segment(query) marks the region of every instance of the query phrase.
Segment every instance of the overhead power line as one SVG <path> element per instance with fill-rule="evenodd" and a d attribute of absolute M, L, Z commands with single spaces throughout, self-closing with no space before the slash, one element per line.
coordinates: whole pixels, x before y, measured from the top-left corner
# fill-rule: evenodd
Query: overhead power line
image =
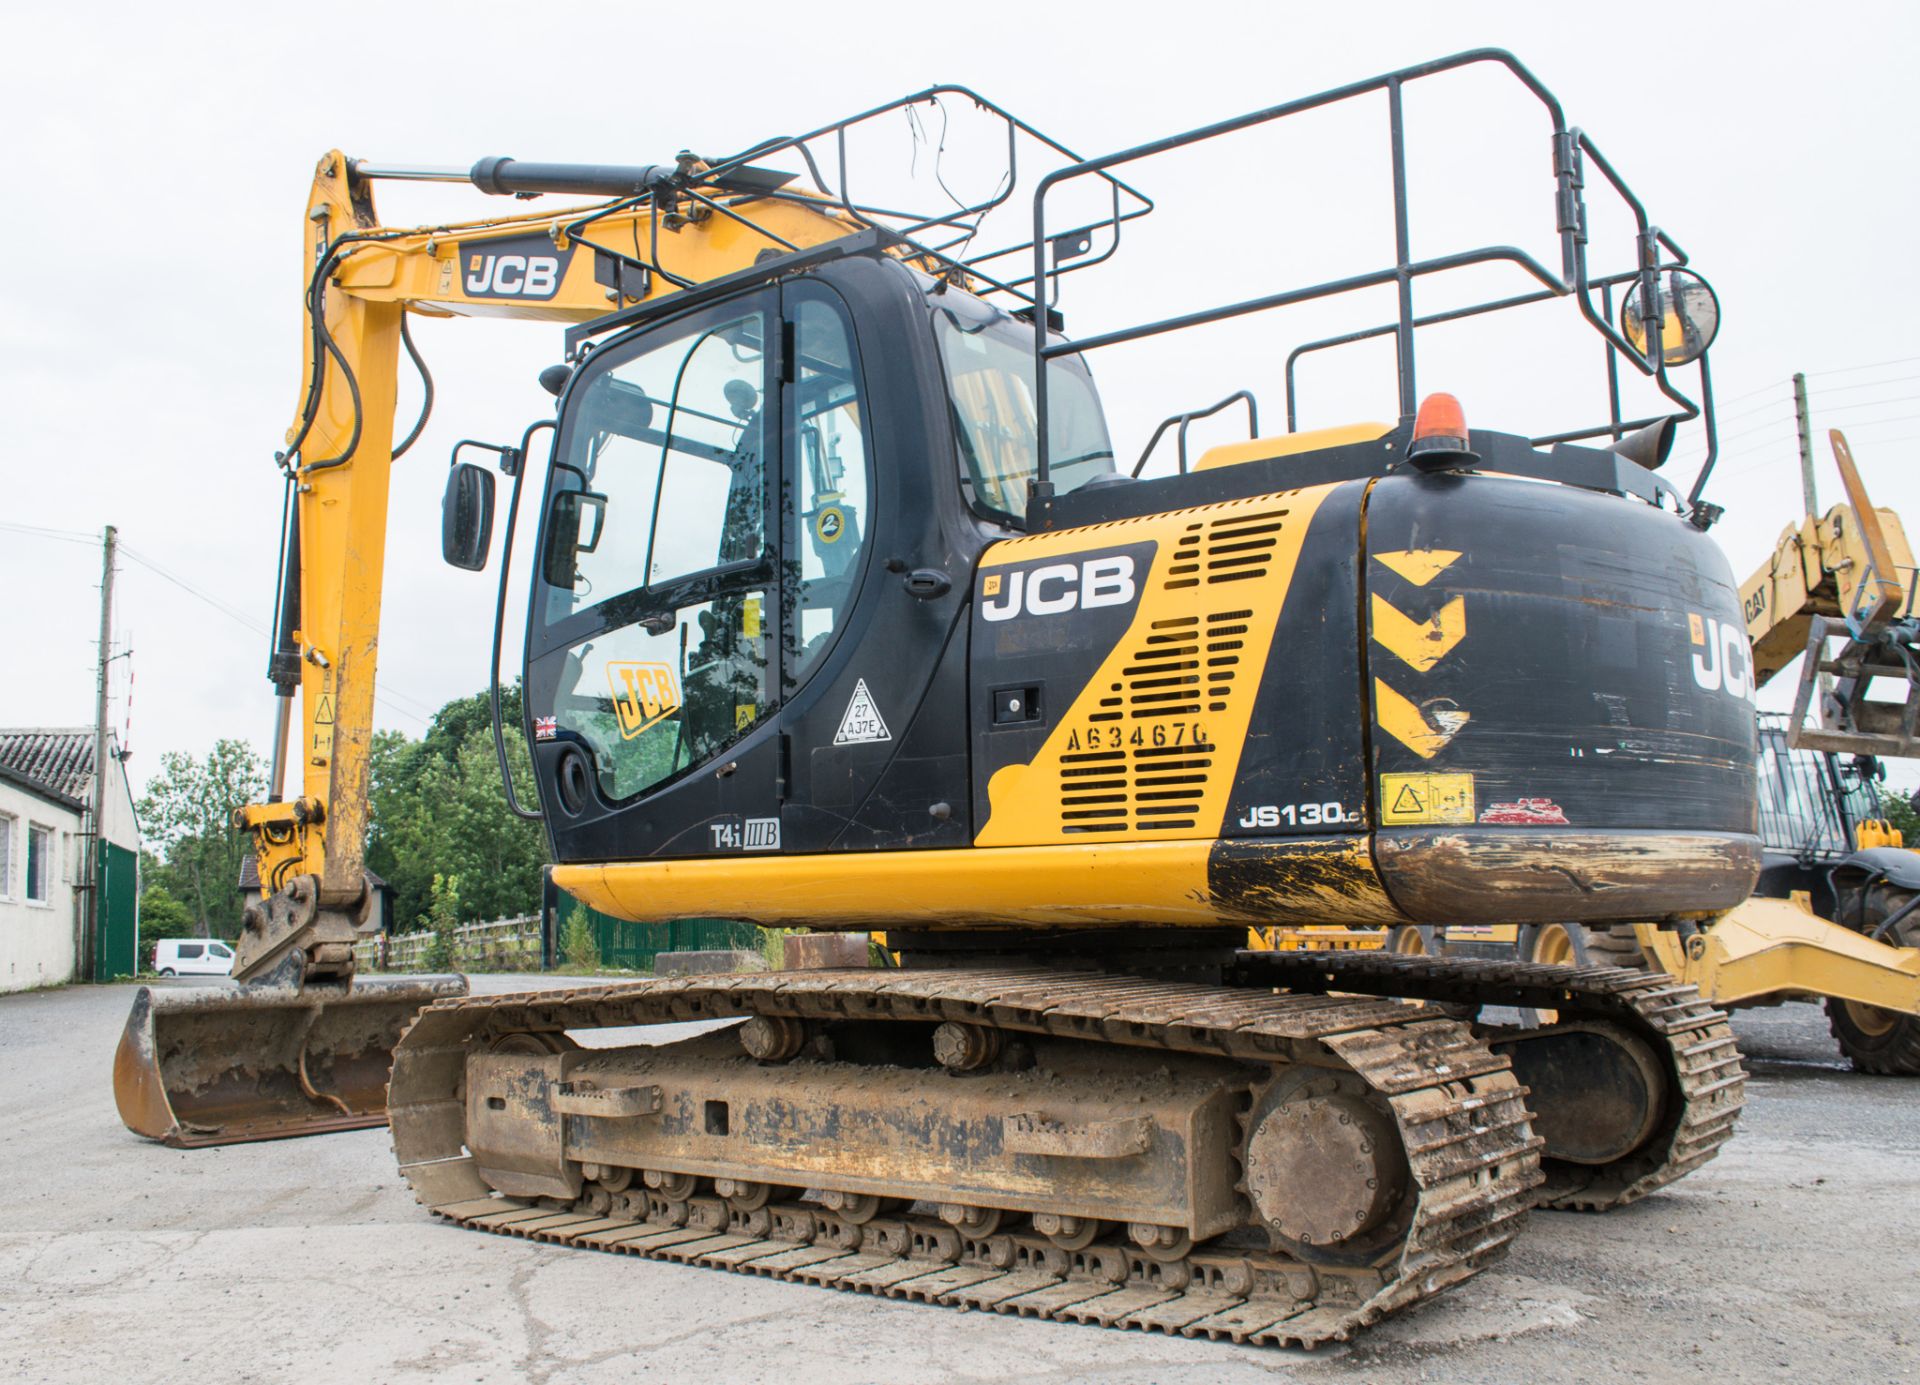
<path fill-rule="evenodd" d="M 98 546 L 102 538 L 97 534 L 10 522 L 0 520 L 0 530 L 14 532 L 61 541 L 83 544 L 92 547 Z"/>
<path fill-rule="evenodd" d="M 267 626 L 164 568 L 146 556 L 123 542 L 118 546 L 120 553 L 246 628 L 264 637 L 271 638 L 271 632 Z M 424 724 L 429 724 L 436 712 L 424 702 L 386 686 L 376 684 L 375 694 L 376 702 L 386 703 L 394 710 Z"/>

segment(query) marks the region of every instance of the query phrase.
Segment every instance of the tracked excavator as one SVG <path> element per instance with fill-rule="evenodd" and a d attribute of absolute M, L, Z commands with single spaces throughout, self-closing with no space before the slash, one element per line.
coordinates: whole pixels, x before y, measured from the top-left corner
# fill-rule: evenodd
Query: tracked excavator
<path fill-rule="evenodd" d="M 459 171 L 323 157 L 307 204 L 306 393 L 285 457 L 291 513 L 276 675 L 300 681 L 305 793 L 243 813 L 273 895 L 245 924 L 238 974 L 279 978 L 268 1004 L 332 1016 L 350 963 L 397 372 L 409 313 L 529 317 L 567 324 L 555 413 L 493 452 L 507 478 L 498 605 L 505 612 L 517 525 L 533 526 L 522 678 L 537 803 L 562 889 L 636 922 L 715 914 L 815 931 L 884 929 L 898 967 L 664 979 L 522 995 L 433 999 L 393 1044 L 386 1110 L 401 1171 L 432 1214 L 475 1229 L 926 1301 L 1259 1343 L 1319 1344 L 1442 1291 L 1500 1255 L 1534 1204 L 1601 1208 L 1635 1200 L 1711 1158 L 1734 1128 L 1745 1078 L 1724 1018 L 1687 988 L 1641 972 L 1251 951 L 1249 926 L 1708 918 L 1746 898 L 1756 872 L 1753 709 L 1742 691 L 1689 676 L 1698 631 L 1741 630 L 1738 587 L 1707 531 L 1715 509 L 1658 471 L 1677 427 L 1713 429 L 1705 351 L 1718 321 L 1711 291 L 1551 93 L 1510 54 L 1478 49 L 1088 160 L 966 89 L 938 88 L 731 157 L 622 168 L 487 159 Z M 1335 103 L 1369 103 L 1383 115 L 1396 232 L 1389 262 L 1330 284 L 1257 283 L 1253 296 L 1077 338 L 1064 335 L 1063 284 L 1111 258 L 1150 203 L 1133 165 L 1258 133 Z M 1087 358 L 1124 343 L 1373 288 L 1393 298 L 1393 321 L 1298 345 L 1286 366 L 1289 431 L 1186 454 L 1195 407 L 1170 416 L 1177 468 L 1119 467 Z M 1467 70 L 1507 79 L 1538 113 L 1554 264 L 1509 244 L 1415 258 L 1409 246 L 1404 91 Z M 1474 315 L 1558 303 L 1591 327 L 1609 374 L 1604 417 L 1544 438 L 1469 428 L 1457 400 L 1416 390 L 1415 336 Z M 149 996 L 134 1012 L 116 1076 L 128 1125 L 173 1143 L 263 1135 L 239 1099 L 263 1071 L 327 1121 L 325 1075 Z M 1006 168 L 988 196 L 916 212 L 882 204 L 850 154 L 866 131 L 952 109 L 1005 129 Z M 1294 365 L 1306 353 L 1367 341 L 1394 347 L 1397 422 L 1295 432 Z M 488 194 L 598 201 L 459 225 L 388 229 L 372 203 L 380 179 L 467 181 Z M 496 504 L 492 470 L 457 459 L 447 477 L 442 553 L 467 570 L 486 565 Z M 1588 268 L 1588 178 L 1634 223 L 1619 269 Z M 1473 268 L 1515 275 L 1508 297 L 1421 312 L 1415 288 Z M 608 1046 L 608 1029 L 723 1020 L 675 1042 Z M 1498 1026 L 1487 1008 L 1551 1005 L 1552 1025 Z M 231 1098 L 211 1135 L 184 1108 L 212 1088 Z M 1520 822 L 1499 808 L 1550 802 L 1557 816 Z M 1010 239 L 983 233 L 998 209 L 1018 212 Z M 1660 400 L 1651 417 L 1622 409 L 1631 388 Z"/>

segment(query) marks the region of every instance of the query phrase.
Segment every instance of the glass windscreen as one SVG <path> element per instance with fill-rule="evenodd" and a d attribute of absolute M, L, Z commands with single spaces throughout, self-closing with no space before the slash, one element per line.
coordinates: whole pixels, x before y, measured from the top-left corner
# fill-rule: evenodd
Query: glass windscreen
<path fill-rule="evenodd" d="M 761 557 L 765 542 L 764 317 L 755 311 L 660 342 L 648 338 L 641 350 L 594 374 L 571 399 L 572 423 L 564 453 L 555 464 L 542 570 L 548 585 L 544 617 L 551 624 L 620 594 Z"/>
<path fill-rule="evenodd" d="M 603 796 L 614 801 L 627 799 L 718 753 L 771 711 L 769 608 L 764 590 L 729 594 L 678 609 L 671 623 L 624 626 L 587 639 L 567 653 L 554 690 L 552 732 L 542 738 L 578 741 L 589 752 Z"/>
<path fill-rule="evenodd" d="M 959 443 L 962 480 L 975 507 L 995 515 L 1024 518 L 1028 492 L 1038 466 L 1032 329 L 963 292 L 952 290 L 931 299 L 936 333 L 947 372 Z M 1114 456 L 1102 410 L 1085 366 L 1077 357 L 1058 357 L 1048 362 L 1048 450 L 1050 474 L 1057 493 L 1068 493 L 1094 477 L 1114 472 Z"/>

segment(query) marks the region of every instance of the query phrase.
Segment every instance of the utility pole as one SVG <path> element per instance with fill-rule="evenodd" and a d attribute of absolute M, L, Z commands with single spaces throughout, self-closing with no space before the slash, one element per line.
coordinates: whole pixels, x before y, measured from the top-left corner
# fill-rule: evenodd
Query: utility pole
<path fill-rule="evenodd" d="M 1819 517 L 1816 492 L 1809 404 L 1804 373 L 1796 372 L 1792 378 L 1801 466 L 1805 512 L 1810 521 Z M 1834 686 L 1832 674 L 1822 672 L 1818 678 L 1820 697 L 1813 719 L 1816 725 L 1824 726 L 1826 722 L 1825 706 Z"/>
<path fill-rule="evenodd" d="M 111 618 L 117 530 L 109 524 L 104 531 L 93 765 L 91 862 L 87 874 L 90 884 L 76 960 L 78 974 L 87 982 L 95 979 L 94 954 L 103 921 L 101 915 L 104 878 L 103 824 L 106 805 L 108 770 L 109 672 L 111 657 Z"/>
<path fill-rule="evenodd" d="M 1816 494 L 1810 417 L 1805 374 L 1796 372 L 1792 378 L 1800 454 L 1805 512 L 1810 517 L 1817 517 L 1819 513 Z"/>

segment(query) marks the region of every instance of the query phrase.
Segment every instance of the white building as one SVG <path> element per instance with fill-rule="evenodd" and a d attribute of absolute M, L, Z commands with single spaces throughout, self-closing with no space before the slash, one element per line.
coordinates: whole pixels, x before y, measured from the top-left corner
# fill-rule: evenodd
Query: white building
<path fill-rule="evenodd" d="M 90 810 L 93 787 L 94 734 L 91 728 L 0 729 L 0 993 L 72 980 L 87 885 L 86 852 L 91 836 Z M 104 829 L 105 841 L 137 858 L 140 840 L 131 791 L 116 742 L 110 742 Z"/>

